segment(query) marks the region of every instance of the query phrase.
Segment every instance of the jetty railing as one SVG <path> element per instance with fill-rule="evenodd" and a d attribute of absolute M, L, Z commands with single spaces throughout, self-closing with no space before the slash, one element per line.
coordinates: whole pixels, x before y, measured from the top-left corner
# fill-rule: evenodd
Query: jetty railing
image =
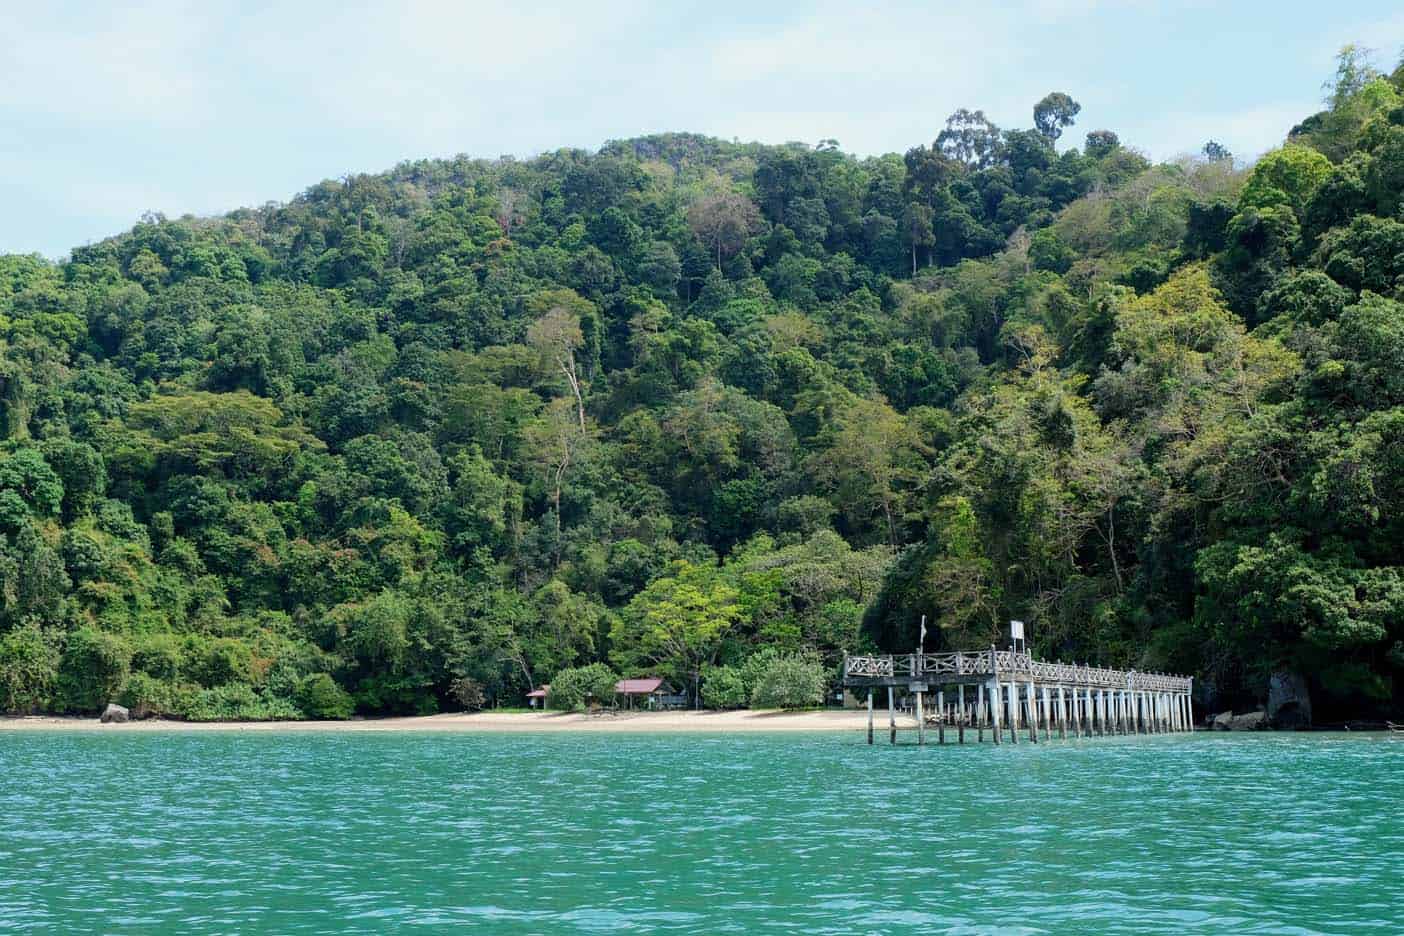
<path fill-rule="evenodd" d="M 935 653 L 849 656 L 845 660 L 844 681 L 868 678 L 884 679 L 953 676 L 988 676 L 996 673 L 1010 679 L 1023 679 L 1082 686 L 1150 691 L 1188 692 L 1192 684 L 1189 677 L 1035 660 L 1029 652 L 1006 650 L 984 650 Z"/>

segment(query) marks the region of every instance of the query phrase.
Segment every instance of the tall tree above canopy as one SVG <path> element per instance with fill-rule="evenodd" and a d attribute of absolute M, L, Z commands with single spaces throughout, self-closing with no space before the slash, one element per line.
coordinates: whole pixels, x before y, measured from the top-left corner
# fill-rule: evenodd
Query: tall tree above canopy
<path fill-rule="evenodd" d="M 1064 92 L 1051 92 L 1035 105 L 1033 113 L 1035 126 L 1041 134 L 1051 142 L 1055 142 L 1061 135 L 1063 129 L 1072 125 L 1081 109 L 1081 105 Z"/>
<path fill-rule="evenodd" d="M 937 136 L 936 147 L 941 153 L 974 169 L 986 168 L 998 162 L 1001 146 L 999 128 L 980 110 L 972 111 L 961 107 L 947 118 L 945 129 Z"/>

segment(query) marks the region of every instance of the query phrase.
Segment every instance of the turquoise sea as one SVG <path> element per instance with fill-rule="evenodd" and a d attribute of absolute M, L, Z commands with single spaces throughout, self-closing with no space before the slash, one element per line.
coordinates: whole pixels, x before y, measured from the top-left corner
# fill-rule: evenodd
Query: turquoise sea
<path fill-rule="evenodd" d="M 427 933 L 1163 934 L 1404 934 L 1404 737 L 1322 734 L 1157 736 L 995 746 L 867 746 L 859 735 L 486 735 L 441 733 L 127 732 L 118 730 L 0 732 L 0 932 L 236 934 Z"/>

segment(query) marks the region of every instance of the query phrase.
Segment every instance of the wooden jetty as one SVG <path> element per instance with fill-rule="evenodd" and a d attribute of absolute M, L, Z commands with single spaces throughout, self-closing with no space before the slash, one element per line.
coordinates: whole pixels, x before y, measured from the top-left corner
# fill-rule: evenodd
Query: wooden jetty
<path fill-rule="evenodd" d="M 896 744 L 897 728 L 894 695 L 901 688 L 914 696 L 918 744 L 925 744 L 928 725 L 934 726 L 941 744 L 950 729 L 961 744 L 972 730 L 976 741 L 983 741 L 986 731 L 998 745 L 1007 731 L 1009 741 L 1017 743 L 1025 730 L 1029 741 L 1049 740 L 1056 731 L 1058 738 L 1193 731 L 1192 678 L 1179 676 L 1039 661 L 1026 651 L 990 649 L 980 651 L 844 657 L 844 685 L 847 690 L 867 690 L 868 744 L 874 743 L 874 691 L 886 687 L 890 742 Z"/>

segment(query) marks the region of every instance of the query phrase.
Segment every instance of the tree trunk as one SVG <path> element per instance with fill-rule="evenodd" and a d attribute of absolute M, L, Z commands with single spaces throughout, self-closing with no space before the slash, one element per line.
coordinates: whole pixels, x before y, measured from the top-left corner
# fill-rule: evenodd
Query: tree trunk
<path fill-rule="evenodd" d="M 1115 544 L 1114 517 L 1115 501 L 1110 506 L 1107 513 L 1108 521 L 1108 530 L 1107 543 L 1117 588 L 1118 595 L 1124 589 L 1118 561 L 1115 552 Z"/>
<path fill-rule="evenodd" d="M 585 431 L 585 417 L 583 407 L 583 397 L 578 376 L 576 372 L 573 354 L 568 354 L 559 360 L 559 365 L 567 379 L 577 403 L 578 416 L 580 429 Z"/>

